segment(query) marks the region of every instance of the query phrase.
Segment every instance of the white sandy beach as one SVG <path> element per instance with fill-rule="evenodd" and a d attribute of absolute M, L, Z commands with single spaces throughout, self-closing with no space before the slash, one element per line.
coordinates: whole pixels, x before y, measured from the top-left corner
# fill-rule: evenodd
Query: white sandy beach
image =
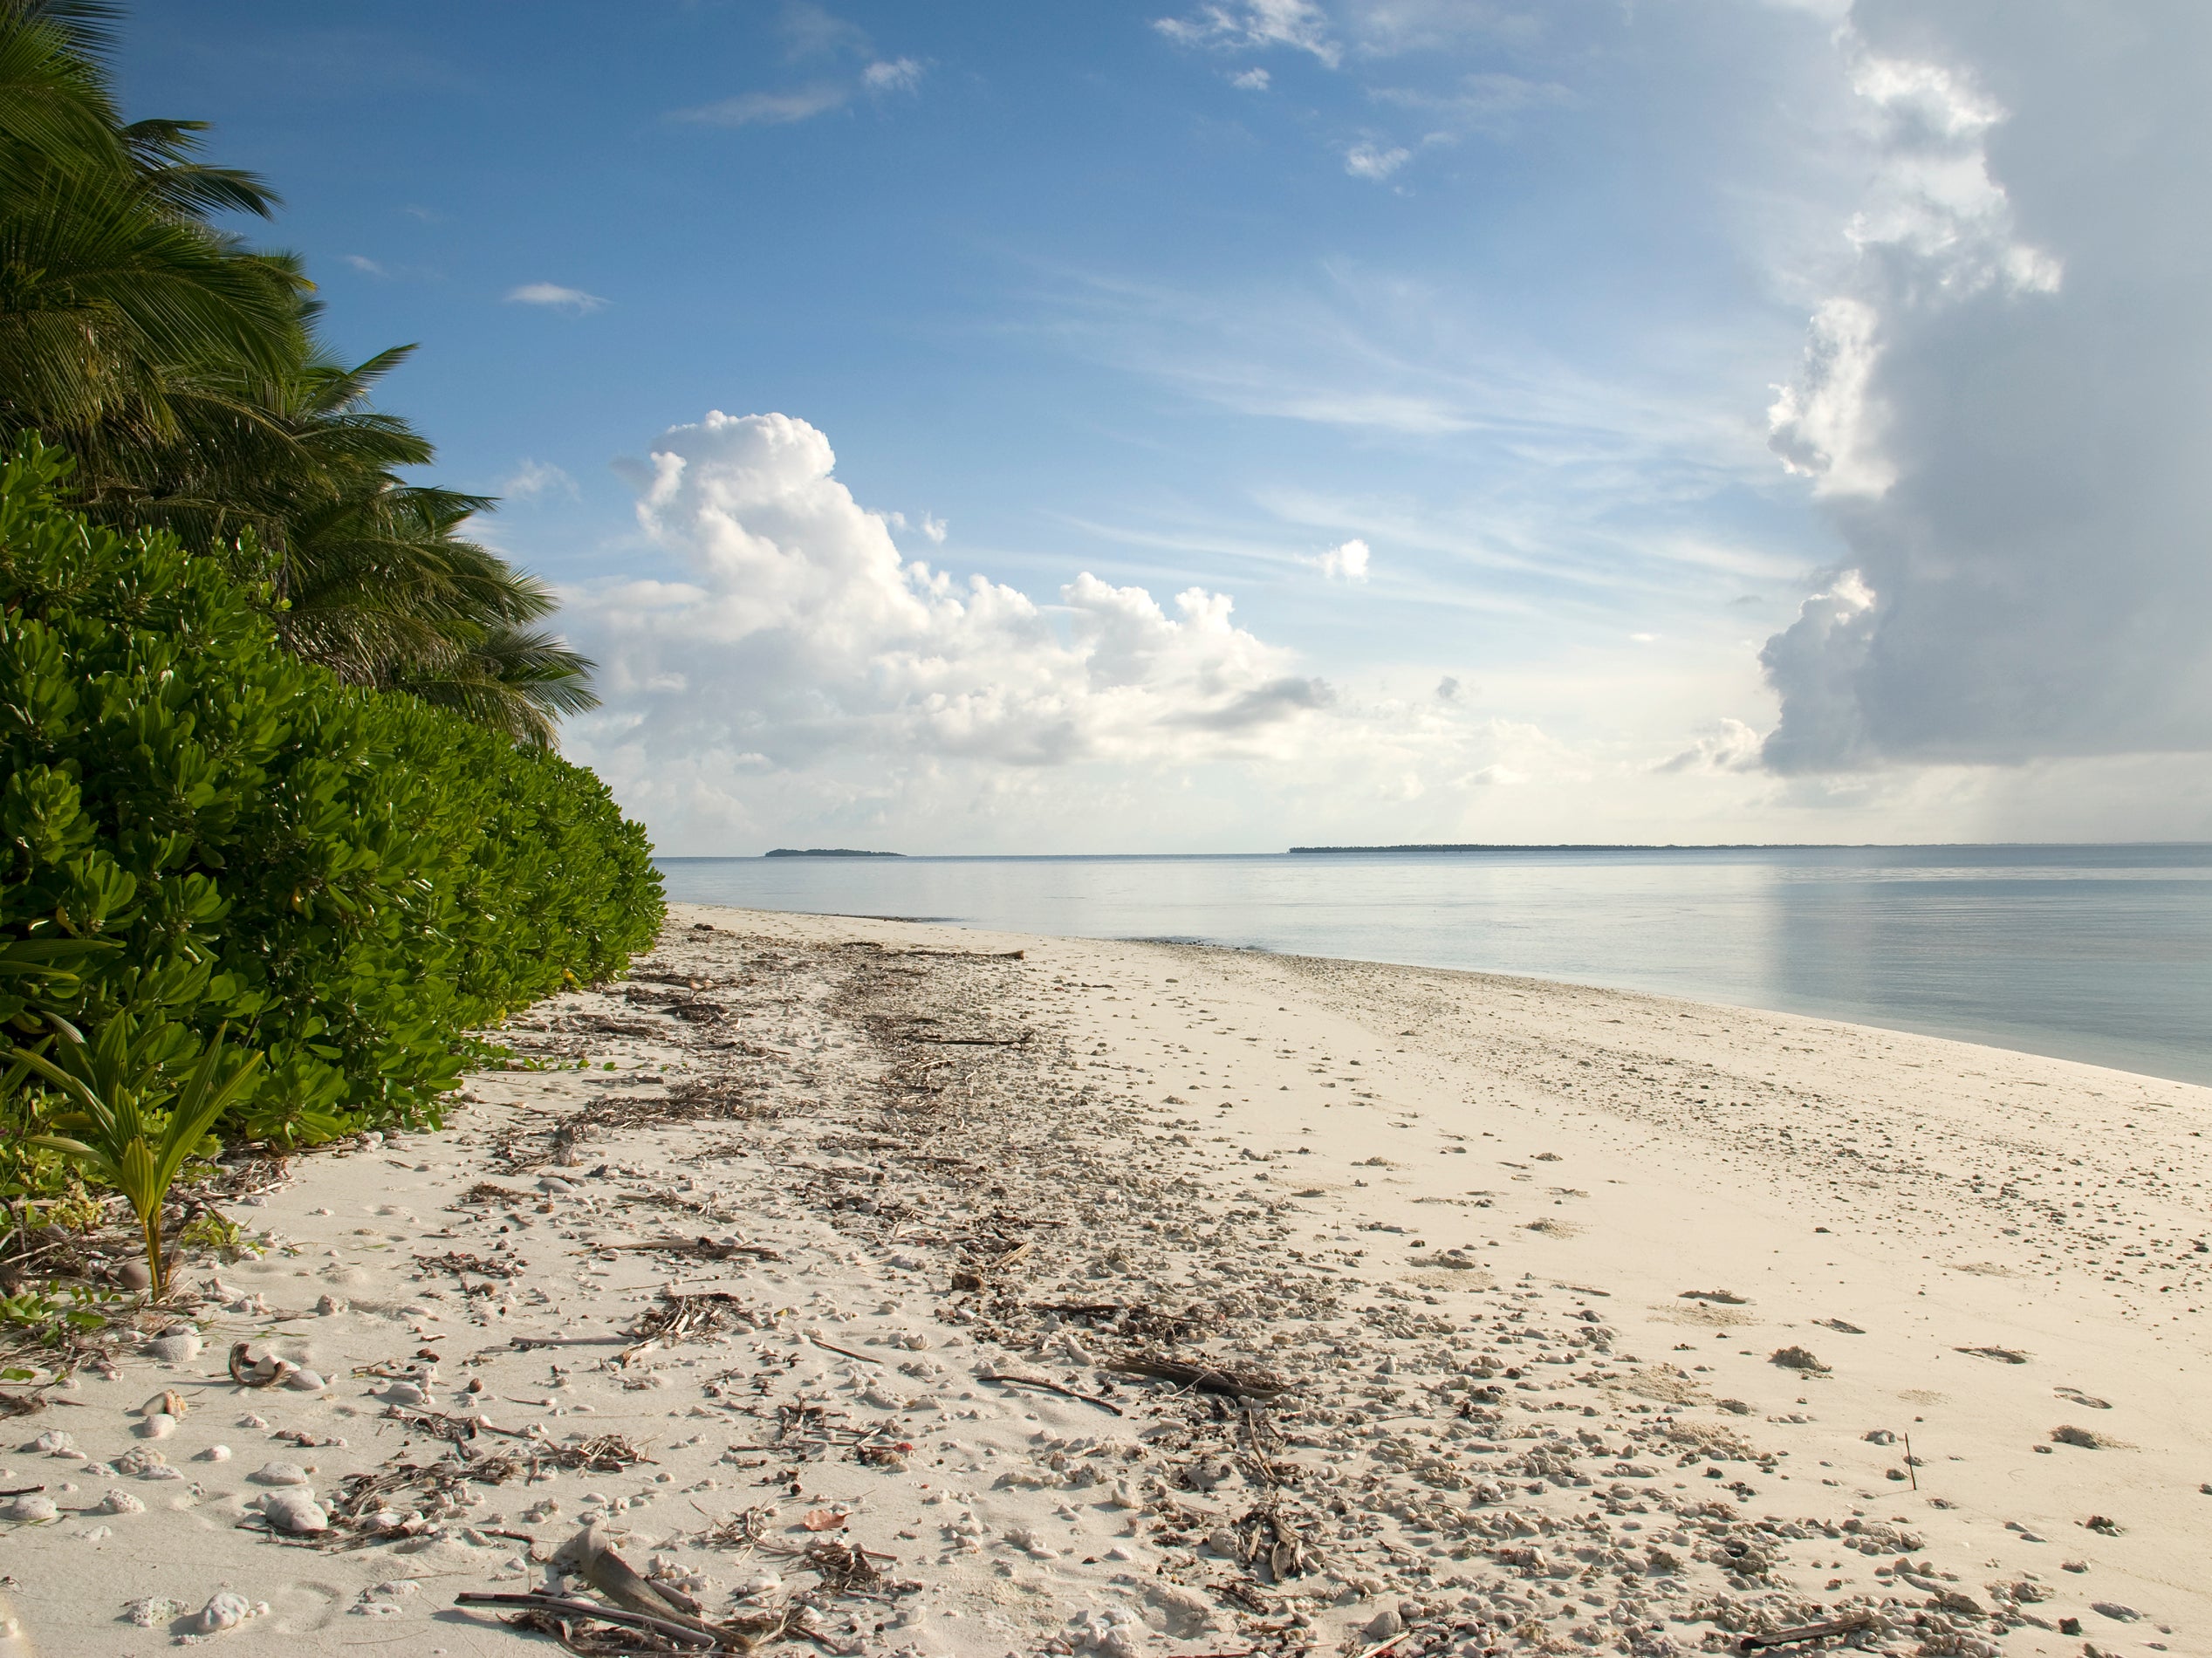
<path fill-rule="evenodd" d="M 6 1422 L 1 1564 L 17 1655 L 147 1655 L 186 1637 L 219 1589 L 260 1610 L 211 1640 L 238 1651 L 511 1655 L 556 1648 L 455 1595 L 535 1587 L 580 1525 L 716 1619 L 780 1612 L 797 1649 L 986 1658 L 1050 1650 L 1202 1654 L 1733 1648 L 1741 1635 L 1871 1615 L 1852 1642 L 1902 1654 L 2212 1654 L 2212 1428 L 2196 1400 L 2212 1280 L 2204 1201 L 2212 1090 L 1891 1031 L 1524 980 L 1174 946 L 1021 937 L 928 925 L 676 908 L 661 949 L 627 983 L 531 1009 L 505 1036 L 551 1068 L 477 1074 L 445 1131 L 301 1157 L 259 1201 L 228 1211 L 269 1243 L 258 1257 L 195 1264 L 196 1356 L 124 1358 Z M 323 1387 L 237 1386 L 224 1360 L 237 1340 L 318 1374 Z M 304 1481 L 330 1531 L 281 1538 L 260 1515 L 273 1480 Z M 166 1387 L 188 1408 L 161 1438 L 134 1412 Z M 859 1583 L 837 1569 L 825 1540 L 867 1550 Z M 1201 1388 L 1123 1367 L 1181 1364 L 1206 1371 Z"/>

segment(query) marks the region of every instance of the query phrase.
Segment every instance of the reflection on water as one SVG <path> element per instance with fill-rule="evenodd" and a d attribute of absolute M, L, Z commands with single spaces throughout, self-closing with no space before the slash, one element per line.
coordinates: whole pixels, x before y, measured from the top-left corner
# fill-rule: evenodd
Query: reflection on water
<path fill-rule="evenodd" d="M 2072 1058 L 2183 1080 L 2212 1082 L 2212 846 L 1726 849 L 1125 858 L 661 860 L 671 899 L 770 909 L 905 916 L 1036 933 L 1107 937 L 1172 937 L 1288 952 L 1523 974 L 1836 1017 Z"/>

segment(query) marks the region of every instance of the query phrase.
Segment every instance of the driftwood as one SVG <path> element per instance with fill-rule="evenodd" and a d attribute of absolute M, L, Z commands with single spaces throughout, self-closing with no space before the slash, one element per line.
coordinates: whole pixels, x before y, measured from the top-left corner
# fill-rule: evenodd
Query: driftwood
<path fill-rule="evenodd" d="M 599 1251 L 645 1251 L 687 1254 L 719 1261 L 740 1255 L 780 1263 L 786 1258 L 776 1249 L 701 1237 L 692 1240 L 671 1237 L 641 1242 L 609 1243 L 594 1246 Z"/>
<path fill-rule="evenodd" d="M 1838 1620 L 1779 1631 L 1770 1634 L 1747 1634 L 1736 1644 L 1739 1651 L 1748 1653 L 1802 1641 L 1856 1633 L 1873 1627 L 1876 1620 L 1872 1614 L 1863 1613 Z"/>
<path fill-rule="evenodd" d="M 980 952 L 914 947 L 901 949 L 887 949 L 882 953 L 887 960 L 907 957 L 929 957 L 958 960 L 1026 960 L 1026 952 L 1023 949 L 998 952 Z"/>
<path fill-rule="evenodd" d="M 537 1613 L 558 1620 L 594 1620 L 627 1627 L 646 1630 L 699 1648 L 747 1652 L 754 1644 L 750 1638 L 736 1632 L 720 1629 L 699 1620 L 631 1612 L 579 1599 L 547 1593 L 478 1592 L 463 1591 L 456 1598 L 456 1605 L 505 1607 Z"/>

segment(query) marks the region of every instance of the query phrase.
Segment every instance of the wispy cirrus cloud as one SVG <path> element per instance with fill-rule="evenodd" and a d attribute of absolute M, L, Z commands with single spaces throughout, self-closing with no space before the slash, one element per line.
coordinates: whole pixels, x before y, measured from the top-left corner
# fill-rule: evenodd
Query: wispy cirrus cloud
<path fill-rule="evenodd" d="M 1411 158 L 1411 150 L 1402 146 L 1386 147 L 1372 141 L 1363 140 L 1349 146 L 1345 154 L 1345 170 L 1350 175 L 1380 182 L 1387 180 Z"/>
<path fill-rule="evenodd" d="M 415 282 L 441 280 L 442 273 L 432 265 L 394 263 L 357 253 L 339 255 L 339 263 L 362 276 L 379 282 Z"/>
<path fill-rule="evenodd" d="M 1327 14 L 1311 0 L 1237 0 L 1233 3 L 1208 3 L 1184 16 L 1157 18 L 1153 25 L 1159 32 L 1181 45 L 1238 50 L 1284 47 L 1306 52 L 1328 67 L 1336 68 L 1343 59 L 1343 46 L 1332 34 Z"/>
<path fill-rule="evenodd" d="M 1390 138 L 1359 130 L 1334 140 L 1350 175 L 1386 182 L 1428 148 L 1472 135 L 1506 140 L 1522 119 L 1537 111 L 1579 106 L 1581 96 L 1551 74 L 1517 72 L 1504 65 L 1546 59 L 1544 19 L 1481 0 L 1371 0 L 1337 6 L 1333 16 L 1313 0 L 1211 0 L 1186 14 L 1156 18 L 1152 27 L 1168 38 L 1188 49 L 1245 52 L 1277 48 L 1305 52 L 1330 71 L 1339 72 L 1373 103 L 1419 120 L 1423 130 Z M 1269 69 L 1257 65 L 1229 77 L 1231 85 L 1243 90 L 1267 90 L 1272 83 Z M 1482 66 L 1454 70 L 1453 60 L 1472 55 Z"/>
<path fill-rule="evenodd" d="M 793 125 L 845 109 L 860 99 L 916 93 L 928 70 L 927 61 L 910 56 L 887 56 L 878 53 L 864 29 L 806 0 L 785 5 L 780 26 L 787 61 L 794 65 L 812 63 L 823 72 L 797 86 L 750 91 L 673 113 L 670 119 L 694 125 L 736 128 Z"/>
<path fill-rule="evenodd" d="M 844 107 L 853 98 L 853 87 L 843 83 L 822 81 L 794 88 L 748 92 L 675 113 L 673 119 L 693 124 L 729 127 L 794 124 Z"/>
<path fill-rule="evenodd" d="M 862 94 L 880 96 L 917 91 L 927 72 L 927 65 L 916 58 L 904 57 L 867 63 L 854 80 L 822 80 L 791 88 L 748 92 L 675 113 L 673 119 L 690 124 L 726 127 L 767 127 L 795 124 L 846 108 Z"/>
<path fill-rule="evenodd" d="M 925 65 L 909 56 L 872 62 L 862 71 L 862 86 L 872 92 L 911 92 L 917 88 L 925 73 Z"/>
<path fill-rule="evenodd" d="M 1543 110 L 1576 107 L 1582 100 L 1573 90 L 1557 79 L 1527 78 L 1495 70 L 1465 74 L 1454 84 L 1435 90 L 1402 86 L 1378 86 L 1369 94 L 1378 102 L 1413 112 L 1452 131 L 1501 136 L 1510 131 L 1516 118 Z"/>
<path fill-rule="evenodd" d="M 503 302 L 565 311 L 576 315 L 586 314 L 606 308 L 611 302 L 606 298 L 582 290 L 547 281 L 538 281 L 518 285 L 503 295 Z"/>
<path fill-rule="evenodd" d="M 554 496 L 574 501 L 580 498 L 580 491 L 575 479 L 561 467 L 524 457 L 514 472 L 500 483 L 500 494 L 511 500 L 533 501 Z"/>

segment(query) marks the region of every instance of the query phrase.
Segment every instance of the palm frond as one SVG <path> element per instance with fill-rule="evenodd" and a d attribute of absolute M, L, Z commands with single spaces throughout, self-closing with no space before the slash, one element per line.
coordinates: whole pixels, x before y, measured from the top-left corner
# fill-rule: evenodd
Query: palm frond
<path fill-rule="evenodd" d="M 202 144 L 198 134 L 209 129 L 209 122 L 156 118 L 130 123 L 119 130 L 118 138 L 137 169 L 142 190 L 170 211 L 192 217 L 212 212 L 236 211 L 271 218 L 282 198 L 259 176 L 237 169 L 211 167 L 193 159 Z"/>

